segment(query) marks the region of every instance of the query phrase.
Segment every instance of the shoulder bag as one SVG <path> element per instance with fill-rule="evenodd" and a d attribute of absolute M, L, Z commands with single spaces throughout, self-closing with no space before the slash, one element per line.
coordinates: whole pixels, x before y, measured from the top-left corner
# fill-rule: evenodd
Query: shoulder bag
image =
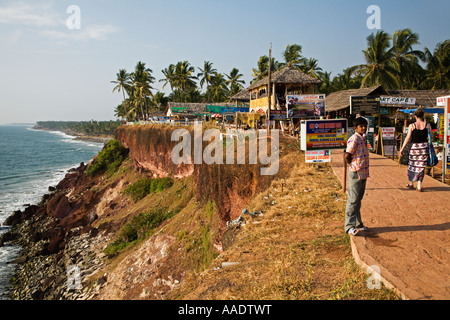
<path fill-rule="evenodd" d="M 436 154 L 432 141 L 431 129 L 429 124 L 427 124 L 428 138 L 429 149 L 428 156 L 428 161 L 427 166 L 429 167 L 433 167 L 437 165 L 439 161 Z"/>

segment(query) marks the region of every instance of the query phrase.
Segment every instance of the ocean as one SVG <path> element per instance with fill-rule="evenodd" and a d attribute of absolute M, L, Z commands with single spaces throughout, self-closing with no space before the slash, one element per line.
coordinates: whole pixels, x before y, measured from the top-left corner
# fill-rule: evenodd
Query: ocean
<path fill-rule="evenodd" d="M 40 202 L 44 194 L 48 192 L 48 186 L 55 186 L 62 180 L 69 169 L 76 167 L 82 162 L 86 163 L 103 148 L 103 143 L 88 142 L 77 140 L 73 137 L 60 132 L 37 130 L 32 129 L 32 126 L 14 126 L 0 125 L 0 235 L 8 230 L 1 223 L 16 210 L 23 210 L 26 204 L 34 205 Z M 0 300 L 9 299 L 7 292 L 10 285 L 10 280 L 14 273 L 15 264 L 6 264 L 17 257 L 20 252 L 20 248 L 10 244 L 5 244 L 0 250 Z"/>

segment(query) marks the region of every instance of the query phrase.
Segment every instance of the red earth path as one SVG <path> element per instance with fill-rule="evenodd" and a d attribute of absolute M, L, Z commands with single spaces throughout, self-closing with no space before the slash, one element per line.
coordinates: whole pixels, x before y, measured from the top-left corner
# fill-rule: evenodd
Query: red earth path
<path fill-rule="evenodd" d="M 377 266 L 371 269 L 379 270 L 379 275 L 384 284 L 398 293 L 403 299 L 422 300 L 450 300 L 450 257 L 449 253 L 450 243 L 450 186 L 443 183 L 426 175 L 423 184 L 423 191 L 410 190 L 405 187 L 408 182 L 406 166 L 399 166 L 398 162 L 376 154 L 370 153 L 370 177 L 367 182 L 366 191 L 362 204 L 361 213 L 363 222 L 372 232 L 351 238 L 353 256 L 358 264 L 366 269 L 370 266 Z M 343 158 L 343 150 L 333 150 L 331 164 L 334 172 L 342 184 L 344 171 Z M 371 278 L 377 278 L 377 274 Z"/>

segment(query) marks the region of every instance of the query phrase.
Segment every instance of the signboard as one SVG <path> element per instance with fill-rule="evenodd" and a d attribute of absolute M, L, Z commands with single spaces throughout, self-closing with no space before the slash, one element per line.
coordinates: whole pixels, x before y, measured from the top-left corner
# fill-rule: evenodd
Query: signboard
<path fill-rule="evenodd" d="M 287 118 L 297 118 L 318 117 L 325 116 L 325 95 L 287 95 L 286 99 L 287 103 Z"/>
<path fill-rule="evenodd" d="M 445 174 L 449 174 L 450 172 L 450 151 L 449 153 L 450 147 L 450 96 L 447 96 L 446 101 L 446 107 L 444 111 L 445 121 L 444 125 L 445 123 L 444 134 L 445 132 L 444 138 L 445 140 L 445 135 L 447 138 L 446 145 L 444 140 L 444 146 L 446 146 L 446 151 L 445 156 L 446 154 L 447 159 L 445 167 Z M 445 177 L 443 177 L 443 182 L 445 182 Z"/>
<path fill-rule="evenodd" d="M 437 106 L 441 106 L 445 107 L 447 106 L 446 101 L 447 98 L 450 98 L 450 96 L 445 96 L 443 97 L 438 97 L 437 100 Z"/>
<path fill-rule="evenodd" d="M 450 146 L 450 96 L 445 96 L 443 97 L 438 97 L 436 102 L 437 106 L 444 107 L 444 115 L 443 113 L 444 121 L 444 142 L 443 140 L 444 148 L 443 159 L 447 161 L 443 161 L 443 169 L 442 182 L 445 183 L 445 174 L 450 174 L 450 156 L 449 152 Z"/>
<path fill-rule="evenodd" d="M 371 116 L 366 116 L 365 118 L 368 122 L 368 129 L 366 134 L 366 138 L 367 146 L 370 151 L 375 151 L 375 141 L 374 137 L 375 125 L 375 117 Z"/>
<path fill-rule="evenodd" d="M 351 96 L 350 99 L 350 113 L 353 114 L 360 114 L 362 110 L 368 114 L 379 114 L 380 104 L 380 97 L 374 96 Z"/>
<path fill-rule="evenodd" d="M 287 111 L 285 110 L 270 110 L 270 120 L 287 120 Z"/>
<path fill-rule="evenodd" d="M 329 150 L 318 150 L 314 151 L 306 151 L 305 154 L 305 163 L 324 163 L 331 162 L 331 151 Z"/>
<path fill-rule="evenodd" d="M 395 137 L 395 127 L 380 127 L 379 130 L 377 150 L 378 154 L 381 150 L 381 154 L 384 156 L 389 156 L 396 155 L 397 153 L 397 149 Z"/>
<path fill-rule="evenodd" d="M 398 97 L 392 97 L 380 96 L 380 105 L 387 105 L 385 104 L 393 105 L 391 104 L 400 105 L 415 105 L 416 103 L 416 98 Z"/>
<path fill-rule="evenodd" d="M 323 150 L 338 149 L 345 149 L 347 145 L 347 119 L 332 119 L 328 120 L 307 120 L 301 122 L 301 149 L 304 151 Z"/>

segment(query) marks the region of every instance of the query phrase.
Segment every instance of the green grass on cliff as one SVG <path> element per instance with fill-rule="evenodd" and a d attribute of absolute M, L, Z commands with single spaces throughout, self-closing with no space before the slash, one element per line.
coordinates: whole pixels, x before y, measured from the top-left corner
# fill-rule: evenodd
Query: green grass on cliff
<path fill-rule="evenodd" d="M 179 212 L 175 211 L 169 211 L 164 208 L 157 208 L 150 212 L 144 212 L 134 217 L 131 222 L 126 224 L 122 229 L 117 240 L 112 243 L 104 250 L 107 255 L 113 255 L 131 245 L 135 244 L 152 235 L 156 228 L 162 224 L 165 220 L 169 219 Z"/>
<path fill-rule="evenodd" d="M 134 183 L 128 187 L 123 191 L 125 194 L 130 195 L 132 199 L 136 202 L 142 199 L 146 196 L 151 193 L 155 193 L 163 191 L 173 185 L 173 180 L 168 177 L 163 178 L 150 178 L 142 179 Z"/>
<path fill-rule="evenodd" d="M 96 159 L 94 160 L 92 164 L 88 166 L 86 174 L 93 177 L 96 173 L 105 172 L 108 174 L 112 174 L 119 168 L 123 161 L 127 158 L 128 154 L 128 149 L 122 146 L 122 144 L 117 140 L 110 140 L 105 146 L 98 154 Z"/>

